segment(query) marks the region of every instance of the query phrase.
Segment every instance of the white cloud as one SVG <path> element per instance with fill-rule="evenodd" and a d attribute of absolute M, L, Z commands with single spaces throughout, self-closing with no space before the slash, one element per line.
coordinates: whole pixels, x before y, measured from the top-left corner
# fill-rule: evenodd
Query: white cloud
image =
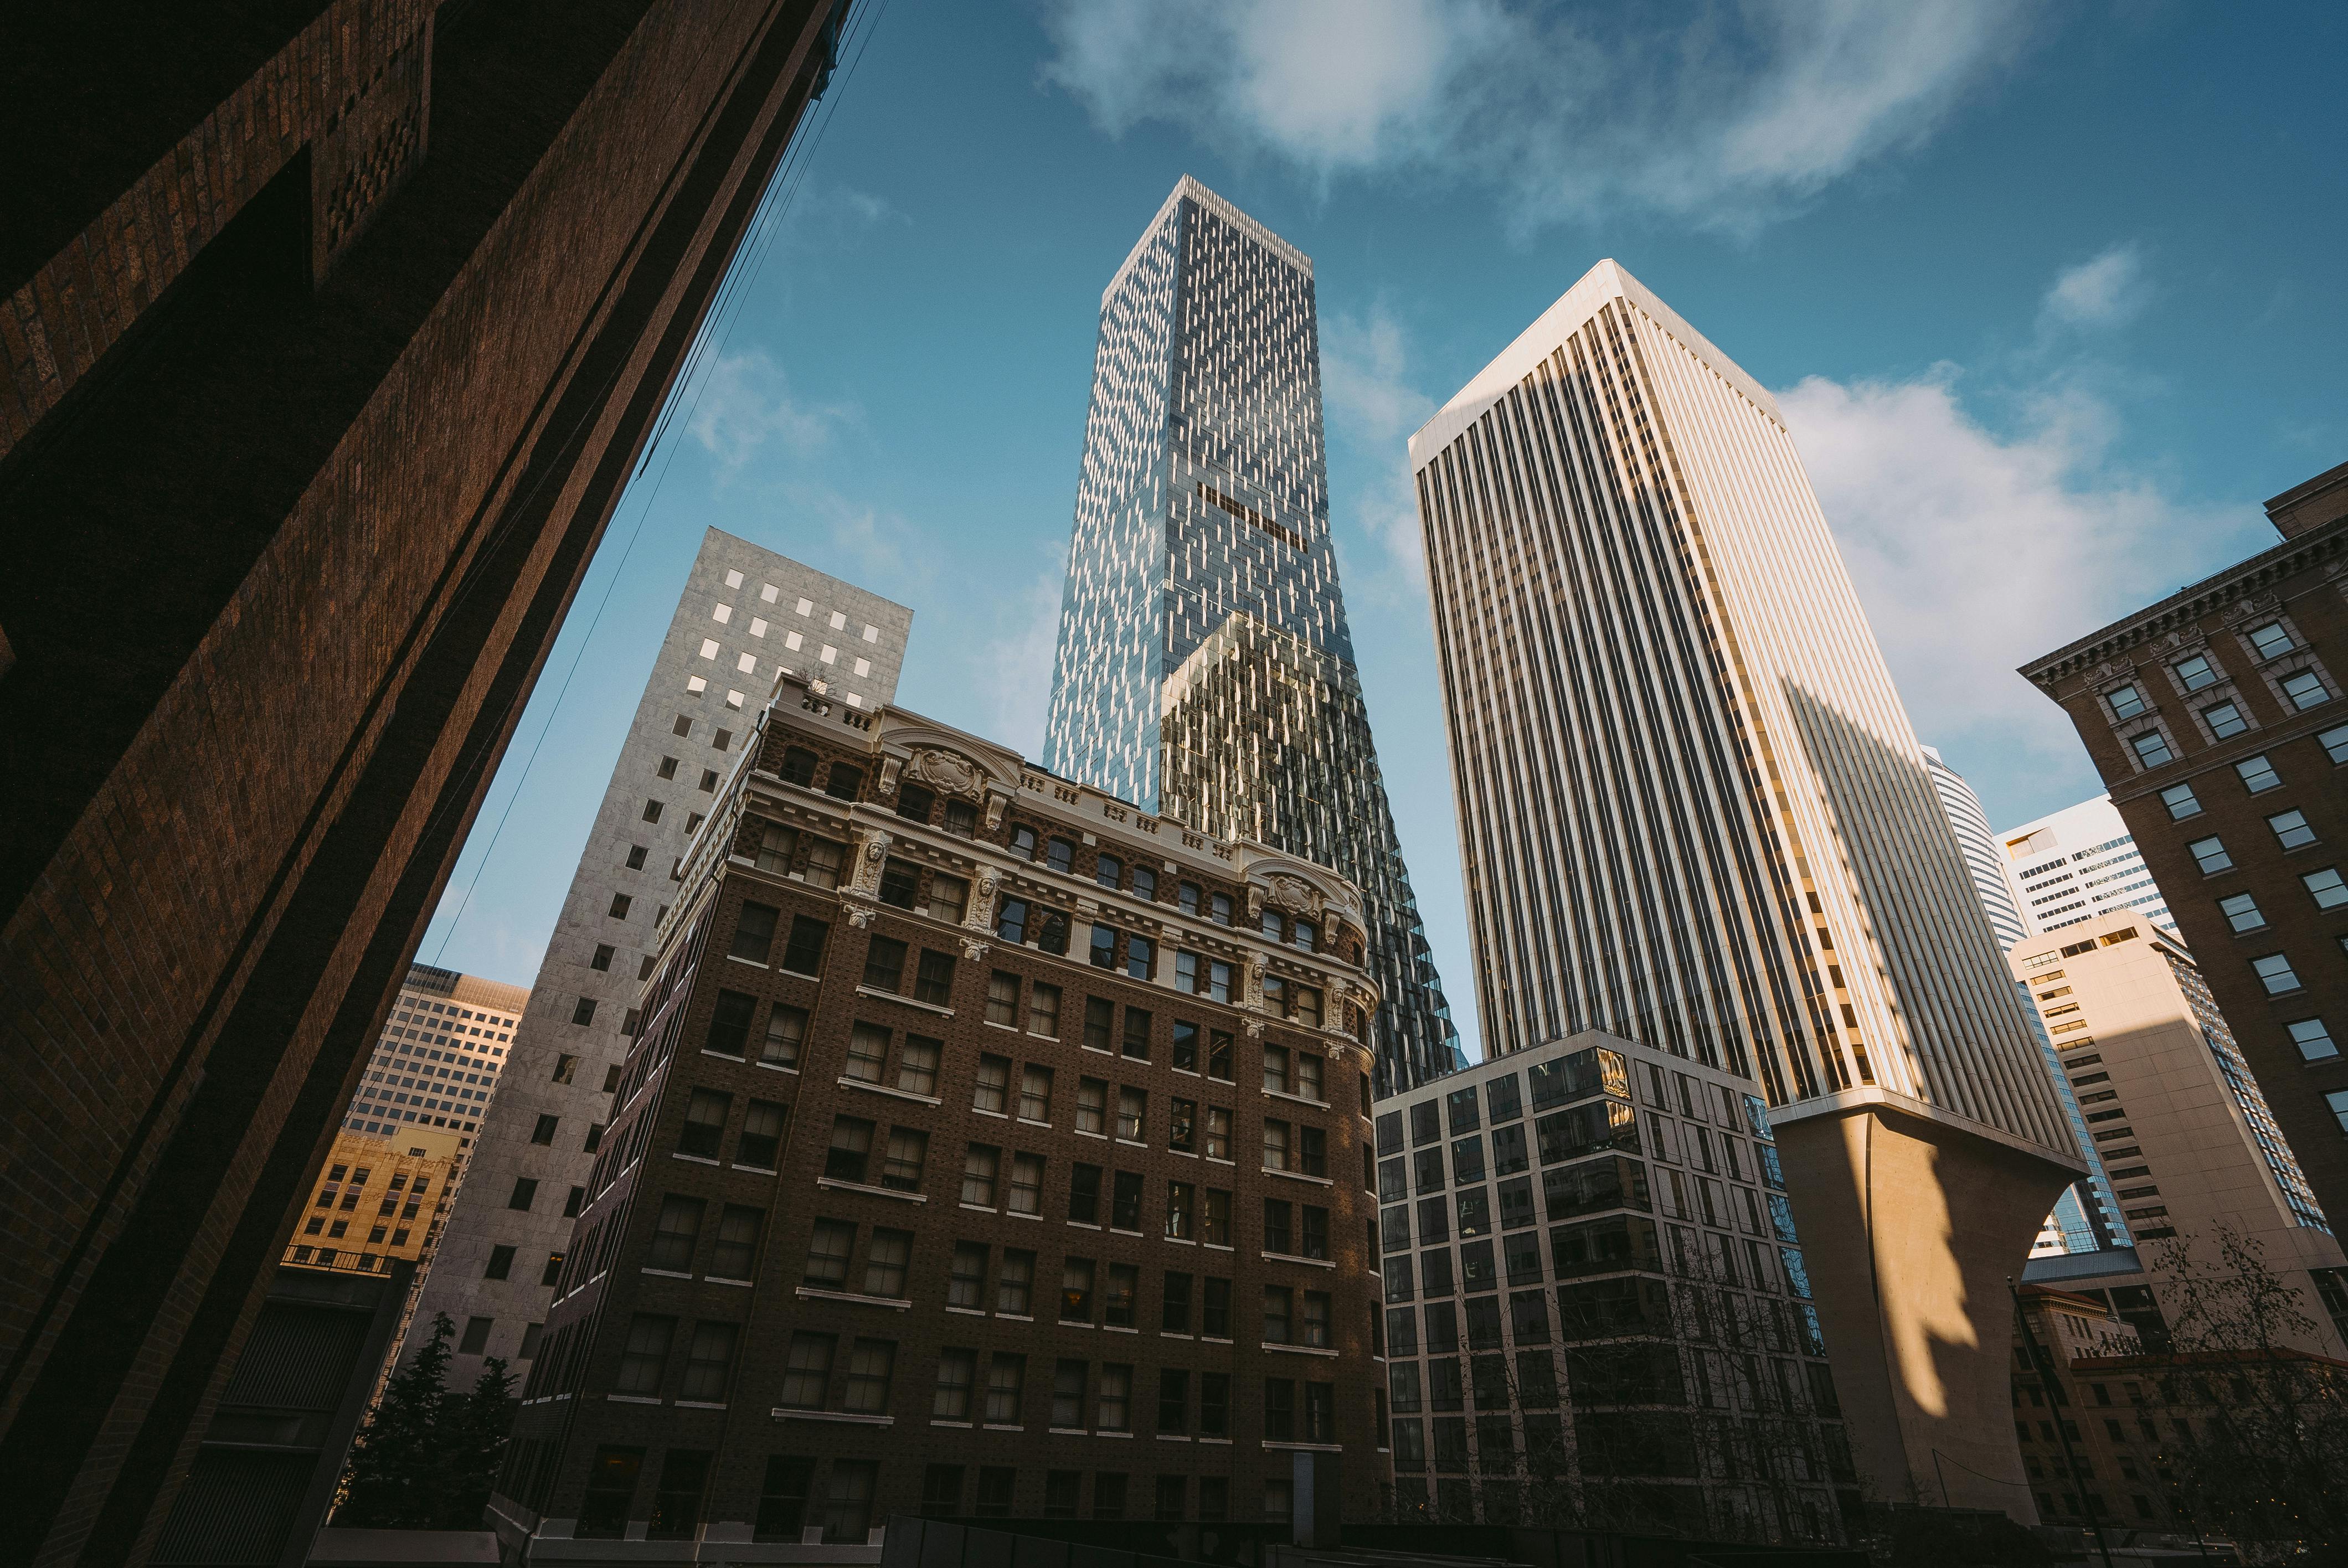
<path fill-rule="evenodd" d="M 1341 560 L 1343 577 L 1362 599 L 1385 602 L 1424 598 L 1425 569 L 1422 539 L 1404 442 L 1434 413 L 1436 402 L 1409 383 L 1407 343 L 1403 328 L 1381 301 L 1362 316 L 1336 313 L 1322 319 L 1321 338 L 1324 413 L 1331 439 L 1357 450 L 1373 477 L 1358 489 L 1333 502 L 1333 521 L 1342 532 L 1352 526 L 1367 534 L 1385 559 L 1369 564 Z"/>
<path fill-rule="evenodd" d="M 2116 326 L 2135 317 L 2149 301 L 2149 286 L 2139 248 L 2131 242 L 2114 245 L 2090 261 L 2060 271 L 2042 302 L 2042 323 L 2079 327 Z"/>
<path fill-rule="evenodd" d="M 1558 15 L 1493 0 L 1049 0 L 1045 21 L 1056 50 L 1043 70 L 1114 134 L 1151 119 L 1174 123 L 1232 155 L 1264 153 L 1324 179 L 1374 169 L 1411 168 L 1447 180 L 1468 177 L 1501 190 L 1522 225 L 1639 209 L 1732 230 L 1761 222 L 1872 160 L 1923 141 L 2020 50 L 2031 26 L 2021 0 L 1941 0 L 1932 5 L 1885 6 L 1868 0 L 1755 0 L 1735 6 L 1698 0 L 1663 14 L 1590 7 Z"/>
<path fill-rule="evenodd" d="M 1056 557 L 1048 567 L 1038 570 L 1019 592 L 1006 596 L 996 604 L 994 630 L 976 657 L 973 672 L 983 713 L 977 731 L 1034 760 L 1042 754 L 1054 672 L 1065 577 L 1064 564 Z"/>
<path fill-rule="evenodd" d="M 1960 373 L 1945 364 L 1921 380 L 1840 384 L 1812 376 L 1777 396 L 1917 731 L 2012 810 L 2027 815 L 2093 792 L 2093 776 L 2065 714 L 2013 671 L 2025 660 L 2052 651 L 2257 545 L 2255 521 L 2179 501 L 2149 478 L 2115 467 L 2108 456 L 2116 432 L 2112 411 L 2092 397 L 2052 387 L 2024 401 L 2018 430 L 2003 436 L 1982 426 L 1960 403 Z"/>
<path fill-rule="evenodd" d="M 739 467 L 772 441 L 779 440 L 791 454 L 802 456 L 823 446 L 847 416 L 845 409 L 800 402 L 792 393 L 783 373 L 764 350 L 754 350 L 721 356 L 708 369 L 689 400 L 691 434 L 729 471 Z"/>

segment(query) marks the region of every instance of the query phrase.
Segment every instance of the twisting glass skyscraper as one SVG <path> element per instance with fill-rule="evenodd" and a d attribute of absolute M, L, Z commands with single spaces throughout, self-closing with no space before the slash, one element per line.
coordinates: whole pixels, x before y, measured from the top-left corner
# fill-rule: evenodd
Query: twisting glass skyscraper
<path fill-rule="evenodd" d="M 1336 869 L 1364 891 L 1373 938 L 1370 968 L 1384 994 L 1375 1032 L 1380 1092 L 1413 1086 L 1463 1063 L 1398 846 L 1368 726 L 1330 538 L 1313 275 L 1308 257 L 1187 176 L 1167 200 L 1105 292 L 1044 761 L 1048 767 L 1210 835 L 1252 837 Z"/>

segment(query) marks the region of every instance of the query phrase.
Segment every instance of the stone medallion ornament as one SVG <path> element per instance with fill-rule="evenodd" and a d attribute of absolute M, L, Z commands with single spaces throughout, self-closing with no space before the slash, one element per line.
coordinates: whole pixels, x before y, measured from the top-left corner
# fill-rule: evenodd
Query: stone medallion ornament
<path fill-rule="evenodd" d="M 1322 897 L 1311 884 L 1299 877 L 1286 875 L 1274 875 L 1269 881 L 1269 898 L 1272 907 L 1290 912 L 1317 911 Z"/>
<path fill-rule="evenodd" d="M 939 791 L 976 800 L 984 794 L 984 777 L 979 768 L 968 759 L 949 752 L 932 749 L 914 750 L 904 769 L 908 777 Z"/>

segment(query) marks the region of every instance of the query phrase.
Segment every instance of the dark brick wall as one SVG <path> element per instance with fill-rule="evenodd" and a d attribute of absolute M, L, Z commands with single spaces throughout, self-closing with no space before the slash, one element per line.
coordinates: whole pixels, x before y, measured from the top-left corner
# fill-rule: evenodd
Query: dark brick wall
<path fill-rule="evenodd" d="M 115 162 L 151 172 L 200 148 L 186 177 L 94 200 L 95 154 L 58 173 L 49 213 L 98 212 L 58 247 L 93 255 L 138 242 L 170 251 L 83 267 L 82 283 L 32 295 L 46 332 L 78 338 L 79 386 L 12 405 L 39 419 L 0 463 L 0 621 L 16 661 L 0 676 L 11 794 L 0 818 L 0 1130 L 7 1275 L 0 1286 L 0 1458 L 23 1504 L 0 1516 L 0 1555 L 46 1563 L 127 1561 L 154 1532 L 375 1031 L 651 419 L 821 67 L 817 0 L 444 5 L 431 19 L 429 149 L 405 177 L 371 185 L 376 204 L 314 290 L 310 146 L 426 17 L 415 0 L 231 7 L 217 51 L 189 50 L 176 104 L 239 49 L 256 62 L 161 142 Z M 114 95 L 106 46 L 135 81 L 170 77 L 152 52 L 172 30 L 83 46 L 35 106 L 103 141 L 109 122 L 73 117 Z M 145 111 L 120 121 L 126 145 L 157 131 Z M 139 199 L 180 214 L 171 225 L 129 216 Z M 10 142 L 11 190 L 28 181 Z"/>
<path fill-rule="evenodd" d="M 1233 1520 L 1259 1517 L 1266 1476 L 1289 1474 L 1289 1452 L 1264 1447 L 1263 1379 L 1333 1383 L 1348 1509 L 1365 1514 L 1385 1478 L 1375 1419 L 1374 1197 L 1365 1185 L 1366 1052 L 1318 1031 L 1088 965 L 1083 918 L 1064 958 L 1000 939 L 988 899 L 976 925 L 948 923 L 746 866 L 763 820 L 785 820 L 852 846 L 876 829 L 895 835 L 889 852 L 935 876 L 1022 876 L 1069 909 L 1086 896 L 1099 844 L 1066 876 L 1001 858 L 1018 823 L 1084 843 L 1086 826 L 1035 775 L 974 845 L 907 827 L 875 797 L 880 755 L 782 723 L 778 704 L 758 760 L 777 767 L 785 745 L 809 745 L 823 759 L 809 788 L 747 778 L 746 831 L 704 886 L 682 892 L 679 921 L 646 993 L 647 1029 L 627 1063 L 500 1489 L 530 1514 L 577 1516 L 596 1450 L 609 1444 L 646 1450 L 629 1518 L 646 1520 L 670 1450 L 716 1454 L 703 1522 L 752 1522 L 770 1456 L 816 1460 L 818 1501 L 830 1459 L 877 1460 L 873 1522 L 920 1508 L 929 1465 L 963 1466 L 962 1511 L 973 1507 L 980 1467 L 1015 1468 L 1014 1513 L 1041 1514 L 1047 1471 L 1086 1471 L 1087 1512 L 1096 1472 L 1128 1474 L 1128 1518 L 1149 1518 L 1159 1475 L 1189 1476 L 1189 1517 L 1198 1518 L 1197 1476 L 1227 1478 Z M 833 1403 L 858 1337 L 895 1341 L 889 1426 L 775 1419 L 791 1341 L 798 1331 L 838 1335 Z M 875 1226 L 913 1234 L 905 1310 L 799 1294 L 817 1220 L 857 1227 L 847 1289 L 858 1291 Z M 978 1351 L 979 1402 L 992 1351 L 1028 1357 L 1021 1432 L 932 1423 L 940 1350 L 951 1345 Z M 929 1135 L 920 1200 L 821 1184 L 835 1115 L 874 1122 L 873 1170 L 892 1126 Z M 1131 1437 L 1047 1432 L 1056 1360 L 1133 1366 Z M 954 1243 L 989 1247 L 988 1306 L 1005 1247 L 1035 1253 L 1034 1322 L 946 1309 Z M 942 1042 L 934 1102 L 844 1082 L 850 1035 L 860 1021 L 890 1031 L 889 1085 L 908 1033 Z M 1188 1368 L 1194 1424 L 1201 1371 L 1231 1375 L 1230 1446 L 1157 1437 L 1158 1372 Z M 796 915 L 829 927 L 819 975 L 802 976 L 728 957 L 746 900 L 780 910 L 773 950 L 778 960 Z M 907 983 L 924 948 L 956 958 L 950 1014 L 860 987 L 869 948 L 881 937 L 908 944 Z M 1065 1259 L 1094 1259 L 1099 1293 L 1114 1263 L 1139 1269 L 1135 1333 L 1109 1327 L 1097 1298 L 1087 1327 L 1056 1321 Z M 1264 1286 L 1329 1292 L 1334 1358 L 1262 1348 Z M 702 1319 L 740 1323 L 743 1351 L 718 1409 L 678 1404 L 685 1342 Z M 635 1314 L 675 1317 L 678 1337 L 655 1400 L 609 1399 Z M 1330 1266 L 1263 1255 L 1266 1197 L 1328 1209 Z M 1169 1181 L 1231 1193 L 1232 1249 L 1165 1238 Z M 1122 1086 L 1148 1093 L 1143 1146 L 1075 1130 L 1080 1079 Z M 688 1278 L 644 1272 L 659 1214 L 672 1194 L 702 1201 L 705 1219 Z M 761 1210 L 765 1226 L 750 1285 L 711 1282 L 713 1232 L 726 1204 Z M 1265 1118 L 1326 1131 L 1325 1183 L 1263 1171 Z M 1179 1099 L 1215 1107 L 1232 1112 L 1231 1163 L 1169 1148 L 1169 1109 Z M 789 1140 L 775 1173 L 742 1168 L 734 1156 L 753 1099 L 789 1105 Z M 1265 1045 L 1328 1053 L 1323 1105 L 1264 1091 Z M 1161 977 L 1170 975 L 1186 921 L 1173 906 L 1182 879 L 1238 894 L 1236 919 L 1248 925 L 1245 874 L 1160 873 Z M 1232 1036 L 1231 1080 L 1173 1067 L 1172 1035 L 1178 1019 Z M 697 1088 L 731 1097 L 717 1161 L 680 1154 L 686 1110 Z M 810 1020 L 796 1072 L 758 1065 L 759 1043 L 775 1004 L 805 1009 Z M 721 989 L 757 999 L 747 1061 L 705 1051 Z M 1003 1151 L 996 1212 L 961 1204 L 963 1153 L 973 1143 Z M 1040 1218 L 1001 1208 L 1014 1152 L 1045 1159 Z M 1231 1344 L 1198 1338 L 1205 1277 L 1231 1282 Z M 1160 1333 L 1167 1271 L 1194 1275 L 1191 1338 Z M 1015 1120 L 1022 1070 L 1031 1062 L 1053 1072 L 1049 1127 Z M 973 1108 L 981 1055 L 1011 1061 L 1010 1117 Z M 1071 1223 L 1070 1170 L 1078 1162 L 1103 1169 L 1098 1225 Z M 1032 985 L 1061 988 L 1058 1040 L 1025 1028 Z M 1142 1178 L 1139 1230 L 1110 1228 L 1116 1172 Z M 1016 1027 L 986 1021 L 987 987 L 997 970 L 1019 979 Z M 1115 1007 L 1109 1051 L 1084 1045 L 1086 999 Z M 1358 982 L 1361 932 L 1338 926 L 1333 973 Z M 820 793 L 839 763 L 863 772 L 860 807 Z M 1133 1007 L 1150 1013 L 1148 1060 L 1124 1054 L 1125 1021 Z"/>
<path fill-rule="evenodd" d="M 2348 767 L 2334 762 L 2320 737 L 2348 725 L 2348 516 L 2302 531 L 2289 542 L 2024 670 L 2068 711 L 2319 1200 L 2336 1225 L 2348 1212 L 2348 1136 L 2324 1095 L 2348 1089 L 2348 1054 L 2308 1062 L 2287 1031 L 2291 1021 L 2320 1017 L 2344 1054 L 2348 1041 L 2348 907 L 2319 909 L 2302 877 L 2334 866 L 2348 875 Z M 2310 654 L 2329 688 L 2330 698 L 2302 710 L 2280 693 L 2280 677 L 2306 665 Z M 2235 701 L 2251 723 L 2245 733 L 2217 739 L 2199 712 L 2218 701 Z M 2287 955 L 2301 988 L 2271 995 L 2251 962 L 2273 952 Z M 2293 809 L 2305 815 L 2315 842 L 2285 851 L 2267 818 Z M 2147 769 L 2130 752 L 2129 738 L 2157 724 L 2175 759 Z M 2261 659 L 2248 634 L 2280 620 L 2294 632 L 2294 646 L 2276 659 Z M 2219 682 L 2190 692 L 2173 676 L 2178 661 L 2198 653 L 2211 660 Z M 2243 892 L 2251 895 L 2265 924 L 2238 933 L 2218 902 Z M 2108 706 L 2107 693 L 2133 684 L 2149 702 L 2146 715 L 2122 720 Z M 2281 784 L 2254 795 L 2236 765 L 2262 755 Z M 2215 835 L 2233 865 L 2207 874 L 2188 845 Z M 2199 812 L 2175 818 L 2161 794 L 2180 784 L 2190 786 Z"/>

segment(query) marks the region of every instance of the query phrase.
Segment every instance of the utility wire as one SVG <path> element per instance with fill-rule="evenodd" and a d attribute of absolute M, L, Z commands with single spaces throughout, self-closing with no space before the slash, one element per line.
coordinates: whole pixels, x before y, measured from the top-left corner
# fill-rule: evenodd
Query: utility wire
<path fill-rule="evenodd" d="M 436 966 L 454 937 L 543 746 L 673 466 L 677 444 L 668 439 L 675 427 L 688 430 L 741 317 L 741 310 L 775 247 L 794 200 L 806 183 L 810 167 L 889 3 L 880 0 L 853 40 L 854 51 L 813 132 L 804 142 L 795 141 L 763 193 L 750 229 L 751 241 L 722 282 L 711 315 L 691 348 L 636 473 L 639 480 L 657 453 L 662 465 L 573 656 L 553 703 L 433 957 Z M 682 405 L 685 413 L 680 427 L 675 416 Z"/>

